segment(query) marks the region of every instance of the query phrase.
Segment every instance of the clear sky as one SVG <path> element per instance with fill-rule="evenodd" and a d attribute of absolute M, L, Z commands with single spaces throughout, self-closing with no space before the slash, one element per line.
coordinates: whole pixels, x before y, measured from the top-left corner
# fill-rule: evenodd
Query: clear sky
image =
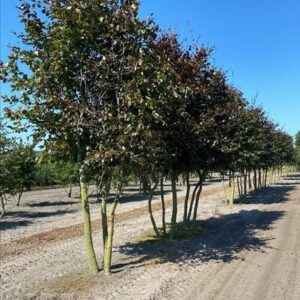
<path fill-rule="evenodd" d="M 263 106 L 270 118 L 279 123 L 284 130 L 293 135 L 300 129 L 300 0 L 141 0 L 141 16 L 145 17 L 153 13 L 154 18 L 161 28 L 176 30 L 183 39 L 199 38 L 200 43 L 216 47 L 213 55 L 216 65 L 227 71 L 231 82 L 242 91 L 249 100 L 257 97 L 257 102 Z M 18 0 L 1 0 L 1 59 L 4 60 L 8 53 L 6 45 L 15 41 L 12 31 L 20 31 L 22 27 L 18 22 L 16 7 Z M 8 87 L 2 85 L 2 93 L 7 92 Z"/>

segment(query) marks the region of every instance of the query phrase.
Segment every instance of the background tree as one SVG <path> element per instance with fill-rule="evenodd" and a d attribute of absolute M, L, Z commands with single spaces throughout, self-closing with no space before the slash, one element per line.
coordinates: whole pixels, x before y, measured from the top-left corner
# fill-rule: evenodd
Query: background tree
<path fill-rule="evenodd" d="M 295 141 L 296 153 L 296 163 L 299 170 L 300 167 L 300 131 L 298 131 L 295 137 Z"/>

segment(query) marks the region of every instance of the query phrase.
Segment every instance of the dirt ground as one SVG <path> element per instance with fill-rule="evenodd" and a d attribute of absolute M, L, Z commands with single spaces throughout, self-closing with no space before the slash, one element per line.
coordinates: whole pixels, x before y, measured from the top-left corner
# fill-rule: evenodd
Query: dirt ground
<path fill-rule="evenodd" d="M 72 200 L 66 197 L 63 189 L 47 190 L 26 193 L 20 207 L 10 209 L 6 218 L 1 221 L 1 299 L 205 299 L 294 299 L 300 299 L 300 174 L 294 174 L 256 194 L 241 200 L 231 209 L 223 203 L 223 192 L 219 182 L 210 182 L 204 188 L 199 209 L 199 223 L 203 229 L 202 234 L 189 239 L 172 242 L 150 243 L 142 240 L 151 227 L 147 209 L 147 197 L 138 194 L 136 187 L 129 188 L 117 209 L 117 218 L 113 256 L 113 272 L 111 276 L 105 276 L 101 272 L 95 276 L 87 275 L 85 255 L 82 239 L 81 215 L 77 189 Z M 100 206 L 93 197 L 91 207 L 94 231 L 94 240 L 99 262 L 101 262 L 102 250 L 100 227 Z M 154 201 L 155 218 L 159 221 L 161 216 L 158 194 Z M 181 217 L 184 188 L 179 189 L 179 214 Z M 170 206 L 170 187 L 166 186 L 167 205 Z"/>

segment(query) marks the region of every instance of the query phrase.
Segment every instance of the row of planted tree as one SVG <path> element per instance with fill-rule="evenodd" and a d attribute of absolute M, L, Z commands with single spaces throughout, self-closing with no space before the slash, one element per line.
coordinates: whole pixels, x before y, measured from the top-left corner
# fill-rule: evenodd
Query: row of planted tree
<path fill-rule="evenodd" d="M 292 138 L 282 131 L 269 119 L 261 108 L 247 101 L 239 90 L 228 83 L 225 73 L 211 63 L 212 49 L 202 46 L 180 43 L 176 34 L 162 33 L 152 19 L 142 20 L 138 13 L 139 3 L 134 0 L 63 0 L 32 0 L 26 1 L 19 7 L 21 21 L 26 29 L 18 36 L 20 44 L 11 48 L 8 64 L 1 63 L 1 79 L 10 84 L 15 94 L 3 97 L 7 103 L 6 114 L 19 130 L 25 124 L 31 124 L 34 141 L 42 141 L 47 150 L 76 161 L 80 168 L 81 203 L 84 221 L 84 234 L 90 273 L 96 273 L 99 269 L 93 245 L 87 184 L 90 177 L 96 183 L 101 201 L 104 255 L 103 266 L 105 272 L 110 273 L 115 210 L 129 175 L 139 178 L 145 189 L 149 191 L 149 212 L 154 231 L 159 238 L 175 239 L 178 228 L 177 181 L 180 176 L 186 182 L 186 194 L 184 205 L 183 223 L 188 229 L 197 218 L 202 185 L 210 172 L 219 172 L 223 178 L 228 175 L 231 188 L 230 198 L 233 203 L 236 177 L 243 195 L 247 193 L 246 181 L 258 189 L 266 183 L 267 174 L 284 165 L 293 163 L 294 151 Z M 162 229 L 157 226 L 152 213 L 152 200 L 154 191 L 160 186 L 163 197 L 163 182 L 170 179 L 172 190 L 172 201 L 170 226 L 166 225 L 164 200 L 162 203 Z M 116 196 L 108 208 L 107 199 L 112 192 Z M 190 176 L 199 178 L 195 186 L 190 183 Z"/>

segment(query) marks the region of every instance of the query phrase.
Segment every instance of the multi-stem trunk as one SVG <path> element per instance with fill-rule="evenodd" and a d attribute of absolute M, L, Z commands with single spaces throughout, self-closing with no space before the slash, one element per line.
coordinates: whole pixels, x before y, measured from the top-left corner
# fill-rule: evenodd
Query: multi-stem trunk
<path fill-rule="evenodd" d="M 195 200 L 197 192 L 200 186 L 200 179 L 194 188 L 192 195 L 192 197 L 190 203 L 187 219 L 187 221 L 188 223 L 191 219 L 192 212 L 194 205 Z"/>
<path fill-rule="evenodd" d="M 163 235 L 166 236 L 166 223 L 165 218 L 166 212 L 164 196 L 164 188 L 163 177 L 161 177 L 160 184 L 161 201 L 162 207 L 162 227 Z"/>
<path fill-rule="evenodd" d="M 183 221 L 185 225 L 187 222 L 188 206 L 189 197 L 190 193 L 190 185 L 189 172 L 187 172 L 186 175 L 186 194 L 184 202 L 184 208 Z"/>
<path fill-rule="evenodd" d="M 203 183 L 205 178 L 204 173 L 199 172 L 199 180 L 200 178 L 199 182 L 200 182 L 199 188 L 196 195 L 194 210 L 193 217 L 193 222 L 195 222 L 197 218 L 199 202 L 200 196 L 202 191 Z"/>
<path fill-rule="evenodd" d="M 118 196 L 117 196 L 111 206 L 109 211 L 107 228 L 108 226 L 107 239 L 105 245 L 104 258 L 103 267 L 104 269 L 104 273 L 108 275 L 111 273 L 111 269 L 112 251 L 113 240 L 114 226 L 115 212 L 118 202 Z"/>
<path fill-rule="evenodd" d="M 84 236 L 84 240 L 87 253 L 87 256 L 89 271 L 92 275 L 98 272 L 98 266 L 95 254 L 92 237 L 92 233 L 91 222 L 89 204 L 88 199 L 88 195 L 87 186 L 83 174 L 81 174 L 80 177 L 80 187 L 81 203 L 81 207 L 83 215 Z"/>
<path fill-rule="evenodd" d="M 151 187 L 148 203 L 148 209 L 152 226 L 155 233 L 157 237 L 158 238 L 162 237 L 161 236 L 158 229 L 153 215 L 152 208 L 152 204 L 153 196 L 158 184 L 158 180 L 157 180 L 154 185 L 152 189 Z"/>
<path fill-rule="evenodd" d="M 173 239 L 175 236 L 177 224 L 177 199 L 176 180 L 176 176 L 173 172 L 171 176 L 172 194 L 172 209 L 171 224 L 170 235 L 170 239 Z"/>

